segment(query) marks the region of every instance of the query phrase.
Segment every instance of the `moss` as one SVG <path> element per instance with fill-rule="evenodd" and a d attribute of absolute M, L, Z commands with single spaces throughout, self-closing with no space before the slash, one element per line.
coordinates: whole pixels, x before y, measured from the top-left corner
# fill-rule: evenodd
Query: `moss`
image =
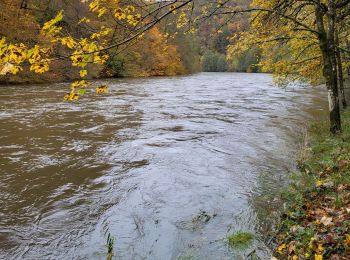
<path fill-rule="evenodd" d="M 228 236 L 227 237 L 227 244 L 231 247 L 243 247 L 247 246 L 253 241 L 254 237 L 251 233 L 243 232 L 240 231 L 236 233 Z"/>

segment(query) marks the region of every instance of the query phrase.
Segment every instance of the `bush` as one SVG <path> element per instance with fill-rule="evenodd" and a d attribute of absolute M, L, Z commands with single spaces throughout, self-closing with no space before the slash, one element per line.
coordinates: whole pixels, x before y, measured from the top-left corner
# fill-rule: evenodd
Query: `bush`
<path fill-rule="evenodd" d="M 119 55 L 111 55 L 107 63 L 107 68 L 108 66 L 109 70 L 113 77 L 123 77 L 125 73 L 125 61 L 124 57 L 118 54 Z"/>
<path fill-rule="evenodd" d="M 210 50 L 205 52 L 202 58 L 202 70 L 206 72 L 224 72 L 228 70 L 228 66 L 225 55 L 221 54 L 217 52 L 211 51 Z"/>
<path fill-rule="evenodd" d="M 231 65 L 231 69 L 232 71 L 241 72 L 260 72 L 260 68 L 256 65 L 259 63 L 261 57 L 261 53 L 260 49 L 256 48 L 251 48 L 240 55 L 236 57 L 234 57 L 232 63 L 229 65 Z"/>

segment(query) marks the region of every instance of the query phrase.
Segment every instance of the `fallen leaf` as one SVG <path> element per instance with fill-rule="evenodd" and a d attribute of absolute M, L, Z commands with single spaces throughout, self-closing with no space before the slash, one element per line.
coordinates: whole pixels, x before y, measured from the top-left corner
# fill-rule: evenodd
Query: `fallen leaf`
<path fill-rule="evenodd" d="M 284 249 L 286 249 L 286 244 L 284 244 L 280 245 L 277 249 L 277 252 L 281 254 L 282 254 Z"/>
<path fill-rule="evenodd" d="M 319 244 L 318 247 L 318 251 L 321 253 L 323 253 L 325 248 L 324 248 L 322 244 Z"/>
<path fill-rule="evenodd" d="M 334 233 L 330 233 L 326 235 L 323 239 L 324 242 L 328 244 L 335 244 L 337 243 L 334 237 L 335 235 Z"/>
<path fill-rule="evenodd" d="M 333 224 L 332 221 L 333 220 L 332 217 L 329 217 L 329 218 L 325 216 L 323 217 L 322 217 L 320 221 L 323 225 L 328 226 Z"/>
<path fill-rule="evenodd" d="M 326 182 L 325 181 L 322 185 L 323 187 L 330 188 L 334 187 L 334 182 L 330 181 Z"/>
<path fill-rule="evenodd" d="M 315 254 L 315 260 L 323 260 L 323 255 Z"/>
<path fill-rule="evenodd" d="M 316 187 L 321 187 L 323 183 L 321 180 L 317 180 L 319 181 L 316 181 Z"/>
<path fill-rule="evenodd" d="M 297 242 L 293 241 L 289 244 L 288 249 L 288 253 L 291 255 L 294 251 L 295 253 L 296 247 L 296 243 Z"/>
<path fill-rule="evenodd" d="M 345 238 L 344 243 L 348 246 L 350 246 L 350 235 L 348 235 L 350 234 L 346 235 L 346 240 Z"/>

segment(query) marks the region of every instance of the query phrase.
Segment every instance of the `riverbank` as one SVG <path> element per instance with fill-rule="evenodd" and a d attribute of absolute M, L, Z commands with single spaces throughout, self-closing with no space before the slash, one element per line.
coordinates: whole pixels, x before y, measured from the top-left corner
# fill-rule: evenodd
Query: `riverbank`
<path fill-rule="evenodd" d="M 298 163 L 301 173 L 295 175 L 288 191 L 282 195 L 286 202 L 286 212 L 283 216 L 276 239 L 277 245 L 275 255 L 277 259 L 350 259 L 350 136 L 350 111 L 343 114 L 343 133 L 335 137 L 329 135 L 327 122 L 318 122 L 311 126 L 305 144 Z"/>
<path fill-rule="evenodd" d="M 39 75 L 27 73 L 22 74 L 18 75 L 12 75 L 0 76 L 0 87 L 5 86 L 22 85 L 45 84 L 67 83 L 71 83 L 77 80 L 81 80 L 82 79 L 78 76 L 80 71 L 76 70 L 74 75 L 69 75 L 65 74 L 53 73 L 48 72 L 47 74 Z M 91 81 L 103 80 L 124 79 L 139 79 L 164 77 L 183 76 L 190 76 L 201 72 L 199 71 L 194 71 L 169 75 L 168 74 L 152 75 L 136 75 L 118 76 L 114 76 L 110 74 L 106 73 L 101 74 L 99 71 L 95 72 L 91 75 L 87 76 L 86 80 Z"/>

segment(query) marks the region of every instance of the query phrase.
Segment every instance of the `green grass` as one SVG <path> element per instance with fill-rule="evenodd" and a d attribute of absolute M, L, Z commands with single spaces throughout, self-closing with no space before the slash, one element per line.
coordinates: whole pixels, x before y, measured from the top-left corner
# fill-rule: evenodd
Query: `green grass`
<path fill-rule="evenodd" d="M 110 233 L 108 233 L 106 244 L 107 246 L 107 260 L 112 260 L 113 256 L 114 242 L 114 238 L 112 237 Z"/>
<path fill-rule="evenodd" d="M 327 121 L 316 122 L 312 124 L 309 130 L 309 140 L 311 147 L 312 151 L 307 158 L 303 158 L 305 159 L 304 163 L 308 166 L 314 171 L 321 170 L 325 166 L 334 166 L 334 155 L 340 155 L 344 150 L 349 151 L 350 149 L 350 111 L 347 111 L 342 114 L 342 133 L 337 135 L 331 135 L 329 131 L 329 122 Z"/>
<path fill-rule="evenodd" d="M 227 237 L 227 244 L 231 247 L 244 247 L 250 245 L 254 238 L 253 234 L 245 232 L 240 231 L 236 233 L 228 236 Z"/>

